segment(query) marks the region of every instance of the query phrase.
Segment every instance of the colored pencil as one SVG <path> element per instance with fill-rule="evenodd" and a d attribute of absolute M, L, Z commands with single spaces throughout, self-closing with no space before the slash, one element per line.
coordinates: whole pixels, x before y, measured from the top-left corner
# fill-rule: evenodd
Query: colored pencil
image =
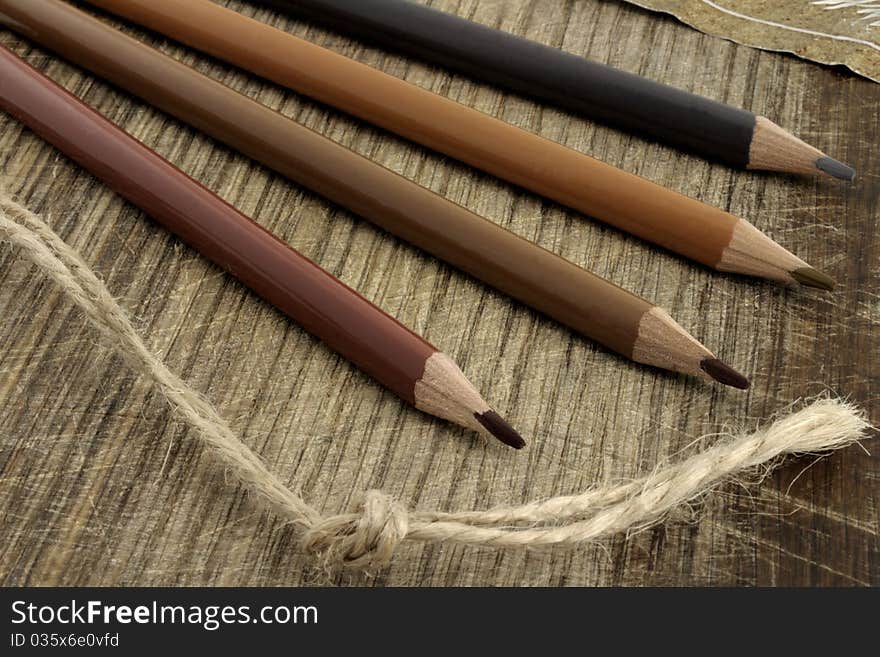
<path fill-rule="evenodd" d="M 727 164 L 737 167 L 812 175 L 824 175 L 852 181 L 854 170 L 799 139 L 765 117 L 554 48 L 408 0 L 256 0 L 262 4 L 288 11 L 329 27 L 518 93 Z"/>
<path fill-rule="evenodd" d="M 525 445 L 523 439 L 488 405 L 452 360 L 447 356 L 214 194 L 0 45 L 0 106 L 213 262 L 234 275 L 242 283 L 414 407 L 519 448 Z"/>
<path fill-rule="evenodd" d="M 746 388 L 748 381 L 719 360 L 658 307 L 337 144 L 59 0 L 0 0 L 0 24 L 24 35 L 285 176 L 335 202 L 401 238 L 625 356 L 635 361 Z"/>
<path fill-rule="evenodd" d="M 206 0 L 88 0 L 94 4 L 302 93 L 547 197 L 714 268 L 781 281 L 830 288 L 834 282 L 762 234 L 747 221 L 654 184 L 585 155 L 315 45 Z"/>

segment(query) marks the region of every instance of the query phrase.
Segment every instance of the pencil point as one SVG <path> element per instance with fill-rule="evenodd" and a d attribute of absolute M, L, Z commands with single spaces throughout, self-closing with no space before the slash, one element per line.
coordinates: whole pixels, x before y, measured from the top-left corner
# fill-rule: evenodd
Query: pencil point
<path fill-rule="evenodd" d="M 855 172 L 851 167 L 828 156 L 809 144 L 783 129 L 765 117 L 758 116 L 750 147 L 748 168 L 761 169 L 806 175 L 816 175 L 821 173 L 841 180 L 852 181 L 855 177 Z"/>
<path fill-rule="evenodd" d="M 451 421 L 458 425 L 477 432 L 484 436 L 490 435 L 507 445 L 519 450 L 526 444 L 522 437 L 496 412 L 490 407 L 457 366 L 450 358 L 441 352 L 435 352 L 425 362 L 424 372 L 421 379 L 416 382 L 414 389 L 415 404 L 416 408 L 431 414 Z"/>
<path fill-rule="evenodd" d="M 791 276 L 802 285 L 822 289 L 828 291 L 832 291 L 835 286 L 835 281 L 824 273 L 810 267 L 803 267 L 790 272 Z"/>
<path fill-rule="evenodd" d="M 749 380 L 724 363 L 720 359 L 714 358 L 704 358 L 700 364 L 701 369 L 718 382 L 739 389 L 748 389 L 750 384 Z"/>
<path fill-rule="evenodd" d="M 816 168 L 832 177 L 852 182 L 855 178 L 856 174 L 853 169 L 845 164 L 827 156 L 822 156 L 815 161 Z"/>
<path fill-rule="evenodd" d="M 499 415 L 493 409 L 482 413 L 474 413 L 475 418 L 486 430 L 503 443 L 515 449 L 522 449 L 526 444 L 523 438 Z"/>

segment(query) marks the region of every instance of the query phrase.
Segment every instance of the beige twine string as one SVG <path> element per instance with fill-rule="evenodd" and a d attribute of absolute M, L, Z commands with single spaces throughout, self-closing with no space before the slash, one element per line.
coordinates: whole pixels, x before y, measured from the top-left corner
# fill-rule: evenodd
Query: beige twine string
<path fill-rule="evenodd" d="M 467 544 L 497 548 L 571 545 L 648 527 L 662 521 L 670 511 L 702 495 L 739 473 L 763 467 L 766 474 L 784 455 L 822 452 L 848 446 L 866 435 L 870 427 L 863 411 L 848 403 L 824 397 L 752 434 L 727 435 L 713 446 L 674 465 L 665 465 L 639 480 L 603 488 L 593 488 L 576 495 L 561 496 L 517 506 L 453 513 L 410 510 L 380 490 L 370 490 L 359 496 L 352 512 L 325 517 L 282 483 L 236 435 L 211 404 L 179 378 L 148 350 L 122 309 L 84 261 L 39 218 L 0 192 L 0 238 L 16 246 L 65 291 L 140 374 L 150 377 L 180 417 L 259 502 L 304 530 L 302 545 L 328 563 L 360 569 L 383 567 L 389 563 L 398 545 L 404 541 Z"/>

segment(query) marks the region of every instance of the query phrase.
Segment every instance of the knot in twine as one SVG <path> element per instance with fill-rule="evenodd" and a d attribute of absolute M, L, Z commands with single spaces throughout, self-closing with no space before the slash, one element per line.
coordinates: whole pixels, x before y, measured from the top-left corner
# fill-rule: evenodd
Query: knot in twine
<path fill-rule="evenodd" d="M 765 475 L 784 455 L 840 449 L 863 438 L 872 428 L 863 410 L 843 401 L 822 396 L 800 410 L 781 416 L 765 428 L 723 436 L 718 443 L 675 464 L 664 463 L 647 475 L 627 483 L 589 488 L 579 493 L 480 511 L 410 511 L 381 491 L 371 490 L 360 495 L 352 512 L 326 517 L 288 487 L 233 431 L 217 410 L 148 349 L 123 310 L 84 260 L 42 220 L 0 192 L 0 239 L 16 246 L 48 276 L 56 282 L 139 374 L 151 380 L 200 442 L 254 495 L 257 502 L 304 531 L 303 547 L 331 564 L 364 570 L 381 568 L 390 562 L 398 545 L 405 540 L 495 548 L 534 548 L 580 544 L 649 527 L 662 521 L 667 514 L 744 471 L 758 469 Z"/>
<path fill-rule="evenodd" d="M 302 542 L 304 549 L 317 555 L 325 561 L 356 569 L 366 569 L 383 566 L 390 562 L 398 544 L 406 538 L 409 527 L 408 509 L 380 490 L 368 490 L 359 497 L 352 512 L 328 517 L 322 520 L 306 532 Z"/>

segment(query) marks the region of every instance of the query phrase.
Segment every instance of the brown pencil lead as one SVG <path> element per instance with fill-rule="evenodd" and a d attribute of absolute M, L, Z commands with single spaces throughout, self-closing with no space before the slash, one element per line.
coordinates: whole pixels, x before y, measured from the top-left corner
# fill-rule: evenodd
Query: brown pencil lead
<path fill-rule="evenodd" d="M 815 163 L 817 169 L 835 178 L 852 182 L 855 179 L 856 173 L 854 169 L 843 163 L 828 156 L 824 156 L 817 159 Z"/>
<path fill-rule="evenodd" d="M 498 413 L 492 410 L 482 413 L 473 413 L 476 420 L 490 433 L 501 442 L 515 449 L 522 449 L 526 444 L 525 440 L 521 437 L 519 433 L 510 426 Z"/>
<path fill-rule="evenodd" d="M 718 382 L 739 389 L 749 389 L 750 383 L 748 379 L 717 358 L 704 358 L 700 364 L 701 369 Z"/>
<path fill-rule="evenodd" d="M 446 419 L 458 425 L 475 431 L 486 437 L 491 437 L 517 449 L 523 448 L 525 442 L 517 432 L 491 408 L 455 363 L 447 356 L 441 352 L 436 352 L 425 362 L 424 371 L 414 389 L 415 407 L 437 417 Z"/>
<path fill-rule="evenodd" d="M 811 267 L 805 267 L 794 270 L 790 272 L 791 276 L 799 283 L 805 286 L 817 288 L 829 291 L 833 290 L 835 286 L 835 281 L 825 274 Z"/>

